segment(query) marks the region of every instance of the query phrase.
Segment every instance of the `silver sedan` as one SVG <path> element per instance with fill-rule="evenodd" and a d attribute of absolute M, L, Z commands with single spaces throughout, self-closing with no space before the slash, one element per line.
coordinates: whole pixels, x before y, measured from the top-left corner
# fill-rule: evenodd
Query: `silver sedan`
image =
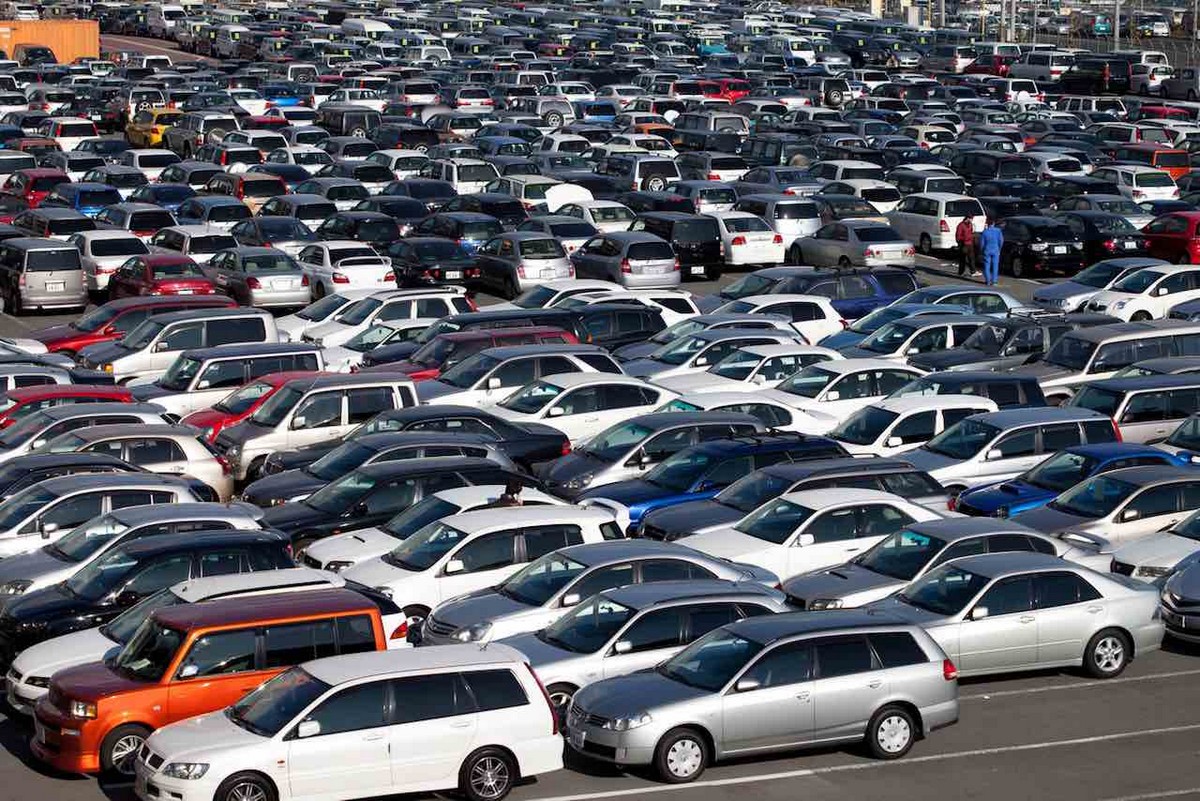
<path fill-rule="evenodd" d="M 829 222 L 810 236 L 799 239 L 796 244 L 801 263 L 816 266 L 887 266 L 892 265 L 911 266 L 915 265 L 915 249 L 913 244 L 902 237 L 889 225 L 873 220 L 859 220 L 850 219 Z"/>
<path fill-rule="evenodd" d="M 1104 575 L 1048 555 L 1032 553 L 1006 553 L 963 558 L 942 565 L 891 598 L 868 605 L 866 610 L 885 613 L 925 628 L 957 664 L 963 676 L 1080 666 L 1097 679 L 1119 676 L 1134 657 L 1160 648 L 1164 627 L 1159 617 L 1158 589 L 1117 575 Z"/>
<path fill-rule="evenodd" d="M 261 308 L 301 308 L 310 301 L 309 280 L 295 260 L 280 249 L 268 247 L 238 247 L 217 252 L 204 267 L 204 272 L 220 289 L 243 305 Z"/>

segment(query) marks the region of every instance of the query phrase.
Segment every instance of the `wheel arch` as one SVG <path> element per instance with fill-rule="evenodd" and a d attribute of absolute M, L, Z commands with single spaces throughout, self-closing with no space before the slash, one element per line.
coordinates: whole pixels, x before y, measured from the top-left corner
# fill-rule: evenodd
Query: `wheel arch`
<path fill-rule="evenodd" d="M 658 738 L 655 744 L 656 749 L 663 739 L 673 731 L 684 730 L 694 731 L 702 737 L 708 750 L 710 763 L 724 753 L 719 747 L 715 738 L 707 725 L 696 721 L 673 725 Z"/>
<path fill-rule="evenodd" d="M 270 776 L 261 770 L 253 769 L 242 769 L 230 773 L 221 780 L 218 784 L 218 789 L 231 779 L 237 776 L 247 775 L 255 777 L 262 780 L 271 787 L 277 799 L 279 798 L 280 788 L 278 783 Z"/>
<path fill-rule="evenodd" d="M 514 786 L 520 781 L 523 774 L 520 761 L 516 753 L 509 747 L 505 745 L 497 743 L 493 743 L 481 746 L 472 750 L 463 760 L 463 766 L 480 753 L 484 751 L 492 750 L 501 752 L 506 756 L 515 767 L 516 774 L 513 778 L 512 782 Z"/>
<path fill-rule="evenodd" d="M 917 704 L 905 698 L 893 698 L 879 705 L 872 715 L 887 707 L 896 707 L 902 709 L 913 717 L 917 727 L 917 739 L 924 739 L 926 735 L 926 729 L 923 717 Z"/>

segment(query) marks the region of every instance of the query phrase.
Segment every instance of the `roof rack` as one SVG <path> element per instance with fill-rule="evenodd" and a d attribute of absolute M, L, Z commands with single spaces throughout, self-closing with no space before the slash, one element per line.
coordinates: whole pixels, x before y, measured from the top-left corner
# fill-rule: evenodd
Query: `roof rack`
<path fill-rule="evenodd" d="M 1066 313 L 1061 311 L 1055 310 L 1045 309 L 1038 307 L 1018 307 L 1007 310 L 1007 317 L 1018 317 L 1038 320 L 1051 318 L 1062 319 L 1066 317 Z"/>

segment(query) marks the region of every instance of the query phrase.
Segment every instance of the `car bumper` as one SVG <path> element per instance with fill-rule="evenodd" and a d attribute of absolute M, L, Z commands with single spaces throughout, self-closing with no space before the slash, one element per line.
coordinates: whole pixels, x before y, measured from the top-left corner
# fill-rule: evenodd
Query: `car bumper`
<path fill-rule="evenodd" d="M 645 727 L 631 731 L 617 732 L 585 724 L 569 725 L 564 728 L 564 735 L 571 749 L 589 758 L 614 764 L 629 765 L 648 765 L 652 763 L 657 739 L 653 732 L 646 730 L 654 727 Z"/>
<path fill-rule="evenodd" d="M 1163 605 L 1161 612 L 1165 633 L 1177 639 L 1192 643 L 1200 644 L 1200 615 L 1182 614 Z"/>
<path fill-rule="evenodd" d="M 668 273 L 654 274 L 621 274 L 621 282 L 624 287 L 629 288 L 659 289 L 677 287 L 681 282 L 681 271 L 673 271 Z"/>
<path fill-rule="evenodd" d="M 5 681 L 5 696 L 10 709 L 24 716 L 32 716 L 37 701 L 48 693 L 48 689 L 43 687 L 36 687 L 17 680 L 10 671 Z"/>
<path fill-rule="evenodd" d="M 197 780 L 188 780 L 174 779 L 152 770 L 139 758 L 135 766 L 134 794 L 142 801 L 211 801 L 219 784 L 214 780 L 209 780 L 207 776 Z"/>
<path fill-rule="evenodd" d="M 257 291 L 251 290 L 249 297 L 251 306 L 262 308 L 297 308 L 305 306 L 311 302 L 311 294 L 308 286 L 287 290 Z"/>
<path fill-rule="evenodd" d="M 44 709 L 36 711 L 34 717 L 35 733 L 30 745 L 34 756 L 57 770 L 70 773 L 94 773 L 100 770 L 98 749 L 92 747 L 92 739 L 85 730 L 87 721 L 65 718 L 54 711 L 48 712 Z"/>

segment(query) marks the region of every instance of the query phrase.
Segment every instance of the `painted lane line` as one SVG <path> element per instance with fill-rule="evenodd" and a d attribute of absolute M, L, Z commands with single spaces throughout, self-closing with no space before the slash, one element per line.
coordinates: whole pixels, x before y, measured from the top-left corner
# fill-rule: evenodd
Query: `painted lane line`
<path fill-rule="evenodd" d="M 1152 674 L 1143 676 L 1091 681 L 1085 681 L 1059 685 L 1013 690 L 1003 690 L 992 692 L 969 695 L 959 695 L 960 702 L 964 701 L 987 700 L 997 698 L 1037 694 L 1067 690 L 1086 689 L 1097 687 L 1108 687 L 1116 685 L 1200 675 L 1200 669 L 1196 669 Z"/>
<path fill-rule="evenodd" d="M 907 758 L 896 761 L 863 762 L 748 776 L 694 782 L 680 785 L 653 785 L 610 791 L 533 798 L 529 801 L 593 801 L 601 799 L 711 787 L 729 786 L 787 779 L 805 778 L 832 774 L 952 760 L 957 759 L 1052 749 L 1138 738 L 1200 731 L 1200 723 L 1121 732 L 1103 735 L 1027 744 L 984 748 Z M 1112 799 L 1108 801 L 1134 801 L 1134 799 Z"/>
<path fill-rule="evenodd" d="M 1194 788 L 1162 791 L 1143 794 L 1109 798 L 1100 801 L 1147 801 L 1150 799 L 1166 798 L 1200 794 L 1200 787 Z"/>

